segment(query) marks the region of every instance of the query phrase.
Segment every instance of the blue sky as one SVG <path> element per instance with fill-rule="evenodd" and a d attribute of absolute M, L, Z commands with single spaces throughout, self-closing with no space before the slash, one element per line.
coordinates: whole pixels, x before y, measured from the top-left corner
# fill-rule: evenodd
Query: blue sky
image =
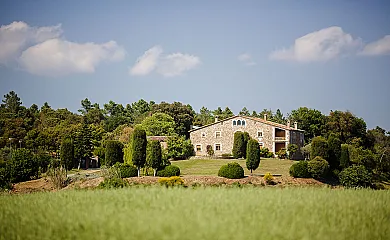
<path fill-rule="evenodd" d="M 178 101 L 192 105 L 197 112 L 204 105 L 210 109 L 228 106 L 237 114 L 245 105 L 249 110 L 260 111 L 265 108 L 275 110 L 279 108 L 285 114 L 301 106 L 318 109 L 327 115 L 330 110 L 349 110 L 366 121 L 369 128 L 380 126 L 390 130 L 390 14 L 390 2 L 384 1 L 243 1 L 68 1 L 0 1 L 0 94 L 3 95 L 12 90 L 16 91 L 26 106 L 36 103 L 40 106 L 46 101 L 54 108 L 66 108 L 76 112 L 80 107 L 80 100 L 87 98 L 102 105 L 110 100 L 124 104 L 133 102 L 140 99 L 171 102 Z"/>

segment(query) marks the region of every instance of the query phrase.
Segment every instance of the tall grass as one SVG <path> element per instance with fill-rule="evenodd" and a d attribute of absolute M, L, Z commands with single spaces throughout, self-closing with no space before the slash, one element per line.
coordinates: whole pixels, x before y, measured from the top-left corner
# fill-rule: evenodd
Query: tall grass
<path fill-rule="evenodd" d="M 25 195 L 0 195 L 0 239 L 167 239 L 333 239 L 390 239 L 390 191 L 356 190 L 337 190 L 313 188 L 306 189 L 296 188 L 289 189 L 261 188 L 193 188 L 133 187 L 115 190 L 61 191 L 54 193 L 40 193 Z"/>

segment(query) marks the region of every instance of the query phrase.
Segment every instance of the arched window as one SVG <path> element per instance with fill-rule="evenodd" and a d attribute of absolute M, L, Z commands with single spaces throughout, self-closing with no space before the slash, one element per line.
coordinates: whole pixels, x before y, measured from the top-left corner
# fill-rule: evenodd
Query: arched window
<path fill-rule="evenodd" d="M 242 120 L 242 126 L 245 126 L 246 123 L 245 120 Z"/>
<path fill-rule="evenodd" d="M 237 120 L 237 125 L 241 125 L 241 120 Z"/>
<path fill-rule="evenodd" d="M 233 120 L 233 126 L 236 126 L 237 125 L 236 120 Z"/>

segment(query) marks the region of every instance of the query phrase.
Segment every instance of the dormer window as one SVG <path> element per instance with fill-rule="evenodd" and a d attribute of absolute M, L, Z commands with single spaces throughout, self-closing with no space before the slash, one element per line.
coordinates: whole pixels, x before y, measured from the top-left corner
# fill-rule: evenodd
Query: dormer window
<path fill-rule="evenodd" d="M 233 120 L 233 126 L 236 126 L 237 124 L 236 120 Z"/>
<path fill-rule="evenodd" d="M 242 120 L 242 126 L 245 126 L 246 123 L 245 120 Z"/>
<path fill-rule="evenodd" d="M 241 124 L 241 120 L 237 120 L 237 125 L 240 126 Z"/>

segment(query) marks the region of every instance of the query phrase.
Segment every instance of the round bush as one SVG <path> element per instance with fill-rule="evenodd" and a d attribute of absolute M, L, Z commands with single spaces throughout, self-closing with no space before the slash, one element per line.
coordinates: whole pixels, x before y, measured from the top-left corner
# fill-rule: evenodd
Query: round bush
<path fill-rule="evenodd" d="M 344 169 L 344 170 L 340 172 L 339 177 L 340 184 L 346 187 L 352 188 L 357 187 L 366 187 L 370 186 L 372 180 L 372 176 L 370 172 L 363 166 L 354 165 Z"/>
<path fill-rule="evenodd" d="M 300 161 L 296 163 L 295 163 L 291 166 L 289 170 L 290 176 L 297 178 L 306 178 L 310 177 L 310 173 L 308 171 L 308 162 L 306 161 Z"/>
<path fill-rule="evenodd" d="M 161 177 L 165 177 L 180 176 L 180 168 L 174 165 L 169 165 L 164 168 L 164 169 L 157 171 L 157 176 Z"/>
<path fill-rule="evenodd" d="M 122 178 L 137 177 L 138 176 L 138 172 L 136 167 L 132 165 L 126 164 L 120 164 L 119 169 L 121 175 L 121 179 Z"/>
<path fill-rule="evenodd" d="M 238 163 L 234 162 L 230 163 L 226 164 L 228 165 L 223 165 L 220 169 L 218 173 L 218 176 L 227 178 L 232 179 L 236 179 L 243 178 L 244 176 L 244 170 Z"/>
<path fill-rule="evenodd" d="M 313 178 L 319 178 L 324 177 L 327 173 L 329 169 L 329 163 L 324 159 L 318 156 L 313 159 L 309 161 L 308 162 L 308 171 Z"/>
<path fill-rule="evenodd" d="M 34 177 L 38 175 L 38 166 L 35 162 L 35 160 L 32 153 L 29 150 L 22 148 L 13 151 L 11 159 L 7 162 L 6 169 L 10 177 L 11 182 L 16 183 L 16 182 L 27 181 Z"/>

